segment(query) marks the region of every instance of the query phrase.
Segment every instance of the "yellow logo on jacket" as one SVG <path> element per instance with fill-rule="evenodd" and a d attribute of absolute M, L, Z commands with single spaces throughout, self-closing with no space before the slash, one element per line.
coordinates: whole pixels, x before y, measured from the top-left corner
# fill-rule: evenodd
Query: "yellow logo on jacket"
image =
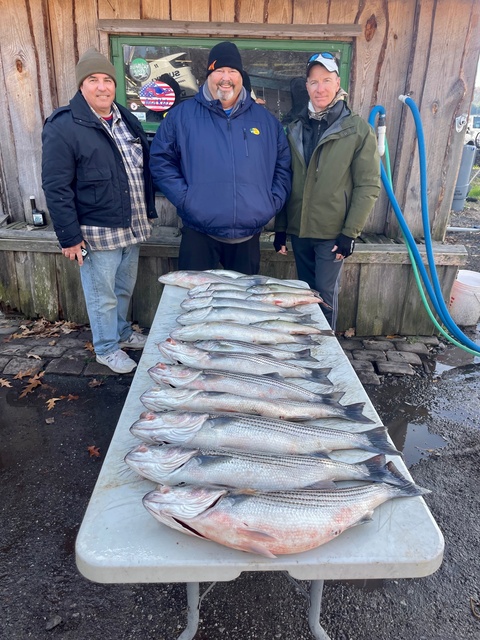
<path fill-rule="evenodd" d="M 260 130 L 258 128 L 254 127 L 250 129 L 250 132 L 255 135 L 260 135 Z"/>

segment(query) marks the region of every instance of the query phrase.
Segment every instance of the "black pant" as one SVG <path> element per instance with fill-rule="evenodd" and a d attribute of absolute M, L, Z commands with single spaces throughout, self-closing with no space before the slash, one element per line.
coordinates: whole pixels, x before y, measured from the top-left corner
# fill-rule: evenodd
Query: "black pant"
<path fill-rule="evenodd" d="M 321 308 L 331 328 L 335 330 L 338 311 L 338 297 L 340 286 L 340 281 L 343 265 L 343 260 L 336 260 L 335 255 L 332 249 L 336 242 L 335 240 L 320 240 L 308 238 L 300 238 L 292 234 L 291 239 L 297 270 L 298 278 L 319 292 L 324 301 L 330 308 L 323 306 Z"/>
<path fill-rule="evenodd" d="M 179 253 L 178 270 L 202 270 L 217 269 L 220 265 L 225 269 L 237 271 L 247 275 L 258 274 L 260 266 L 260 234 L 257 234 L 250 239 L 240 243 L 231 244 L 219 241 L 187 227 L 182 227 L 182 236 Z"/>

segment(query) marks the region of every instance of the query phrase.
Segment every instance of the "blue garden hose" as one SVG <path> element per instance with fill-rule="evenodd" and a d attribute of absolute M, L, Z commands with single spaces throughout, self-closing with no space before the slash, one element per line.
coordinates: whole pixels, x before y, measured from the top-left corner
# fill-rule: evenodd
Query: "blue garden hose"
<path fill-rule="evenodd" d="M 480 347 L 466 336 L 454 322 L 449 313 L 444 301 L 437 274 L 433 252 L 429 221 L 427 196 L 425 143 L 422 124 L 418 110 L 413 100 L 407 96 L 400 96 L 400 100 L 409 106 L 413 114 L 417 131 L 417 137 L 419 152 L 422 219 L 428 263 L 433 284 L 433 288 L 431 283 L 416 244 L 403 215 L 392 188 L 391 177 L 386 174 L 383 164 L 381 164 L 381 173 L 382 181 L 402 231 L 407 247 L 423 302 L 430 317 L 442 334 L 452 343 L 475 355 L 480 355 Z M 420 272 L 425 289 L 437 314 L 447 329 L 457 340 L 453 338 L 438 324 L 431 311 L 418 278 L 418 272 Z M 384 125 L 385 111 L 384 106 L 378 105 L 372 109 L 369 118 L 369 124 L 374 128 L 377 114 Z M 388 145 L 387 147 L 387 167 L 388 165 Z"/>

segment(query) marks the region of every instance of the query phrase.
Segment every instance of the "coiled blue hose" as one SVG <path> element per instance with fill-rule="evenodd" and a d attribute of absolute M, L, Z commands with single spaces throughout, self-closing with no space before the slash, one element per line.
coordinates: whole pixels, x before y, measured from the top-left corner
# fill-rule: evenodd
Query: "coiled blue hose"
<path fill-rule="evenodd" d="M 427 193 L 427 175 L 425 145 L 423 129 L 419 112 L 415 103 L 409 96 L 400 96 L 400 100 L 404 102 L 411 109 L 416 126 L 420 165 L 420 177 L 422 220 L 427 258 L 433 285 L 431 283 L 414 239 L 410 231 L 394 194 L 391 182 L 381 162 L 381 176 L 383 184 L 407 243 L 410 255 L 414 260 L 422 279 L 426 291 L 437 314 L 445 326 L 458 341 L 460 346 L 464 345 L 470 353 L 480 354 L 480 347 L 466 336 L 458 327 L 451 317 L 445 304 L 439 282 L 434 259 L 429 220 Z M 369 117 L 369 124 L 375 129 L 375 119 L 378 114 L 385 116 L 385 110 L 383 106 L 377 104 L 372 110 Z"/>

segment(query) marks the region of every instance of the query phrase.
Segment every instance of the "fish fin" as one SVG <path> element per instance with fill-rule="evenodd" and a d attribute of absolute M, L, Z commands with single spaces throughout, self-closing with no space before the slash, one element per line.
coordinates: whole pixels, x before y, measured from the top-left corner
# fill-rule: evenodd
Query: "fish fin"
<path fill-rule="evenodd" d="M 374 421 L 366 416 L 362 413 L 365 403 L 361 402 L 359 403 L 355 403 L 348 405 L 344 406 L 345 413 L 344 417 L 348 420 L 364 423 L 373 423 Z"/>
<path fill-rule="evenodd" d="M 256 543 L 249 544 L 245 544 L 241 546 L 235 547 L 241 550 L 263 556 L 265 557 L 274 559 L 278 557 L 272 553 L 264 546 L 260 544 Z"/>
<path fill-rule="evenodd" d="M 392 455 L 400 455 L 403 459 L 403 454 L 394 447 L 389 441 L 387 437 L 387 429 L 383 426 L 362 432 L 368 439 L 371 445 L 368 450 L 375 452 L 379 452 Z"/>
<path fill-rule="evenodd" d="M 366 524 L 372 521 L 374 512 L 373 510 L 370 510 L 362 516 L 362 517 L 358 522 L 351 526 L 356 526 L 356 524 Z"/>
<path fill-rule="evenodd" d="M 328 393 L 328 397 L 337 402 L 338 402 L 342 399 L 345 394 L 345 392 L 335 392 L 331 393 Z"/>
<path fill-rule="evenodd" d="M 269 378 L 276 380 L 284 381 L 286 379 L 278 373 L 276 372 L 271 372 L 273 373 L 263 374 L 262 377 Z"/>
<path fill-rule="evenodd" d="M 214 464 L 225 462 L 231 459 L 232 455 L 225 454 L 219 455 L 212 455 L 204 454 L 196 456 L 197 461 L 204 466 L 208 466 Z"/>
<path fill-rule="evenodd" d="M 315 452 L 308 454 L 314 457 L 316 457 L 320 459 L 326 459 L 330 460 L 331 459 L 326 450 L 319 450 Z"/>
<path fill-rule="evenodd" d="M 372 457 L 362 463 L 358 463 L 366 466 L 369 476 L 368 478 L 376 481 L 399 486 L 405 486 L 411 482 L 391 463 L 385 464 L 385 454 L 382 453 Z"/>
<path fill-rule="evenodd" d="M 333 384 L 327 377 L 332 370 L 331 368 L 318 368 L 310 370 L 312 371 L 308 376 L 308 378 L 313 380 L 318 381 L 322 380 L 324 384 Z"/>
<path fill-rule="evenodd" d="M 419 496 L 429 494 L 431 493 L 431 490 L 419 486 L 414 483 L 409 481 L 405 478 L 407 482 L 401 486 L 397 487 L 400 497 Z M 403 476 L 391 461 L 386 464 L 388 470 L 397 477 L 401 478 Z"/>
<path fill-rule="evenodd" d="M 318 362 L 311 354 L 311 350 L 309 349 L 303 349 L 305 350 L 297 351 L 297 354 L 296 352 L 297 357 L 296 359 Z"/>

